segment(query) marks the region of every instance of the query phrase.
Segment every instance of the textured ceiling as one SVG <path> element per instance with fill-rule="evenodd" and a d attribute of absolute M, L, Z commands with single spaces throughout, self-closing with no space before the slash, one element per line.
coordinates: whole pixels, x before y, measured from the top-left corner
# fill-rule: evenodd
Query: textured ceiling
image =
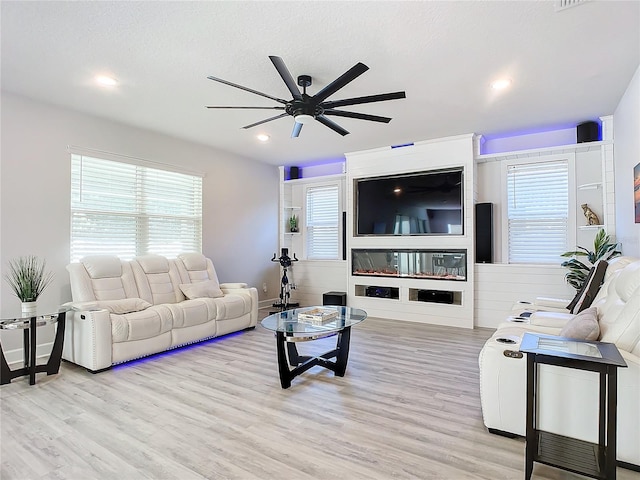
<path fill-rule="evenodd" d="M 339 158 L 346 152 L 474 132 L 489 136 L 564 127 L 612 113 L 640 62 L 640 1 L 591 1 L 556 13 L 554 1 L 403 2 L 241 1 L 195 2 L 45 2 L 1 1 L 2 90 L 208 145 L 271 164 L 301 164 Z M 299 138 L 290 139 L 294 119 L 287 117 L 247 130 L 239 128 L 278 113 L 267 110 L 206 110 L 205 105 L 274 106 L 276 102 L 206 79 L 209 74 L 282 98 L 291 98 L 285 86 L 267 56 L 281 56 L 293 75 L 311 74 L 314 83 L 308 93 L 313 94 L 360 61 L 371 69 L 329 98 L 336 99 L 405 90 L 407 99 L 342 108 L 353 111 L 393 117 L 389 124 L 331 117 L 352 133 L 343 137 L 317 122 L 305 125 Z M 112 73 L 121 84 L 114 90 L 99 89 L 91 81 L 98 73 Z M 500 75 L 512 78 L 512 88 L 497 95 L 488 84 Z M 261 145 L 254 136 L 263 132 L 271 136 L 271 141 Z"/>

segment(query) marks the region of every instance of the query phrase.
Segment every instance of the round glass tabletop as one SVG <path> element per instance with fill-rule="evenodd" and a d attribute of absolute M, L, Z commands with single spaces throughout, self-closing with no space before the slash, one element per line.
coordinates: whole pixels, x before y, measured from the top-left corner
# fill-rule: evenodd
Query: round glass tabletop
<path fill-rule="evenodd" d="M 0 330 L 14 330 L 30 328 L 32 318 L 36 317 L 36 326 L 38 327 L 50 324 L 53 324 L 57 322 L 60 314 L 69 310 L 64 307 L 60 307 L 57 312 L 44 314 L 37 313 L 31 316 L 20 313 L 16 316 L 3 319 L 0 319 Z"/>
<path fill-rule="evenodd" d="M 341 306 L 315 306 L 311 307 L 303 307 L 276 313 L 268 316 L 262 320 L 261 325 L 266 329 L 287 334 L 312 334 L 336 332 L 359 323 L 366 319 L 367 314 L 364 310 L 360 309 Z M 309 318 L 304 318 L 306 314 Z"/>

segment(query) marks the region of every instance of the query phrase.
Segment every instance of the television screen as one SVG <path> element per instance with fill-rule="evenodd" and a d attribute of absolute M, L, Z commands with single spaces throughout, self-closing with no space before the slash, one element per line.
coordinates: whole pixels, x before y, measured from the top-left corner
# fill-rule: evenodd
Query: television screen
<path fill-rule="evenodd" d="M 463 235 L 463 168 L 422 172 L 382 177 L 355 179 L 356 203 L 356 235 Z"/>

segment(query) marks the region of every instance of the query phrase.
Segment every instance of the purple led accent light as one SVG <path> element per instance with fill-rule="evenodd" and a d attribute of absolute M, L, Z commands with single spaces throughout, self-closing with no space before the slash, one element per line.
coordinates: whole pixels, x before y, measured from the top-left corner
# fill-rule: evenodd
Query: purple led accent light
<path fill-rule="evenodd" d="M 304 179 L 336 174 L 342 174 L 344 170 L 345 158 L 339 158 L 315 160 L 305 163 L 300 163 L 300 168 L 304 173 Z M 290 166 L 285 169 L 288 170 Z"/>
<path fill-rule="evenodd" d="M 113 370 L 122 369 L 157 359 L 158 357 L 167 356 L 183 352 L 184 350 L 195 349 L 203 346 L 212 344 L 233 337 L 246 333 L 242 329 L 241 331 L 233 332 L 220 336 L 176 346 L 168 350 L 129 360 L 125 362 L 114 364 L 112 367 Z"/>
<path fill-rule="evenodd" d="M 481 146 L 481 154 L 494 154 L 512 151 L 524 150 L 540 148 L 553 147 L 576 144 L 576 123 L 569 124 L 559 124 L 552 127 L 522 129 L 503 134 L 491 134 L 483 135 L 483 143 Z"/>

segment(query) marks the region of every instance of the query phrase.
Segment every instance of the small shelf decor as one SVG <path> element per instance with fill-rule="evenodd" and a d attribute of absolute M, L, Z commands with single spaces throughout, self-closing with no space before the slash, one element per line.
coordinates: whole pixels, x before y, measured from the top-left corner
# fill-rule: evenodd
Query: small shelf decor
<path fill-rule="evenodd" d="M 298 232 L 298 217 L 294 214 L 289 218 L 289 222 L 290 232 L 294 233 Z"/>
<path fill-rule="evenodd" d="M 5 277 L 5 279 L 12 289 L 15 296 L 19 298 L 22 303 L 22 311 L 23 315 L 34 315 L 36 312 L 36 302 L 38 298 L 53 279 L 53 273 L 45 271 L 46 261 L 42 260 L 35 256 L 31 255 L 17 258 L 9 262 L 9 270 Z"/>

